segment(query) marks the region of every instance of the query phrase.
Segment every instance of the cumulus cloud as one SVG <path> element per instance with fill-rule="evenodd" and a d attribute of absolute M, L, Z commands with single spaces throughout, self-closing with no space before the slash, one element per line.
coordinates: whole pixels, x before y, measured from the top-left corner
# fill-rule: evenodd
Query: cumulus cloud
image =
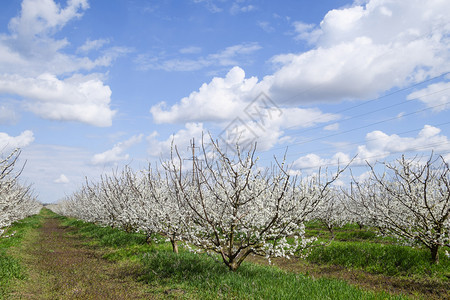
<path fill-rule="evenodd" d="M 110 126 L 115 113 L 110 107 L 111 89 L 104 84 L 102 76 L 95 74 L 86 74 L 86 72 L 98 67 L 108 66 L 119 56 L 129 52 L 129 48 L 115 47 L 104 50 L 102 55 L 95 59 L 68 54 L 63 50 L 70 43 L 66 38 L 56 39 L 56 34 L 70 21 L 81 17 L 85 10 L 89 8 L 87 0 L 76 0 L 68 1 L 64 7 L 51 0 L 23 0 L 20 14 L 9 22 L 9 34 L 0 34 L 0 68 L 3 72 L 0 77 L 0 94 L 7 94 L 17 96 L 25 102 L 23 106 L 32 112 L 44 118 L 55 120 L 83 122 L 95 126 Z M 99 48 L 108 41 L 100 39 L 93 41 L 88 40 L 84 45 L 79 48 L 81 52 Z"/>
<path fill-rule="evenodd" d="M 51 33 L 61 28 L 69 21 L 74 18 L 78 18 L 82 16 L 82 11 L 87 9 L 89 6 L 87 0 L 73 0 L 68 2 L 66 7 L 62 8 L 52 0 L 23 0 L 22 5 L 21 4 L 22 10 L 19 16 L 12 19 L 9 24 L 9 27 L 11 31 L 23 37 L 30 37 L 42 34 Z"/>
<path fill-rule="evenodd" d="M 329 11 L 319 25 L 295 22 L 294 26 L 298 34 L 296 38 L 308 41 L 312 49 L 301 53 L 287 53 L 274 56 L 270 61 L 274 66 L 274 73 L 260 79 L 253 77 L 246 78 L 243 68 L 235 66 L 223 77 L 216 77 L 177 103 L 169 107 L 163 102 L 151 107 L 151 113 L 155 123 L 199 122 L 211 122 L 225 126 L 237 118 L 242 124 L 236 127 L 238 132 L 243 132 L 265 138 L 267 147 L 284 138 L 284 131 L 290 122 L 298 122 L 294 125 L 307 127 L 307 123 L 289 116 L 287 110 L 296 110 L 299 105 L 315 103 L 336 102 L 353 99 L 368 99 L 393 88 L 405 86 L 445 72 L 450 70 L 450 32 L 449 17 L 445 12 L 450 11 L 450 2 L 440 1 L 413 1 L 414 3 L 401 1 L 368 0 L 370 1 L 355 1 L 352 6 Z M 241 113 L 262 92 L 275 102 L 283 113 L 284 120 L 277 123 L 275 118 L 269 122 L 272 127 L 260 129 L 261 125 Z M 337 120 L 338 116 L 327 116 L 316 110 L 319 120 L 325 119 L 329 121 Z M 443 98 L 435 99 L 420 97 L 425 102 L 447 101 Z M 337 130 L 339 125 L 328 125 L 324 130 Z M 442 86 L 430 86 L 429 89 L 438 89 Z"/>
<path fill-rule="evenodd" d="M 170 155 L 172 147 L 172 143 L 177 146 L 177 148 L 182 154 L 186 153 L 187 149 L 190 145 L 192 139 L 194 138 L 197 144 L 200 145 L 202 137 L 202 134 L 208 134 L 202 123 L 186 123 L 185 128 L 178 131 L 178 132 L 171 135 L 165 140 L 158 140 L 158 133 L 154 132 L 146 138 L 149 145 L 148 152 L 151 156 L 164 158 L 168 158 Z"/>
<path fill-rule="evenodd" d="M 4 151 L 8 152 L 16 148 L 22 148 L 27 146 L 31 144 L 34 140 L 34 135 L 32 131 L 28 130 L 26 130 L 19 135 L 15 137 L 3 132 L 0 132 L 0 151 Z"/>
<path fill-rule="evenodd" d="M 259 150 L 265 150 L 269 149 L 282 140 L 288 138 L 284 134 L 285 127 L 291 129 L 308 127 L 338 119 L 339 115 L 323 113 L 317 108 L 304 109 L 296 107 L 286 108 L 277 106 L 275 102 L 263 93 L 255 94 L 258 90 L 256 87 L 257 77 L 245 78 L 245 73 L 240 67 L 233 67 L 224 78 L 217 77 L 212 79 L 210 83 L 204 85 L 197 91 L 184 98 L 178 103 L 168 108 L 163 102 L 152 107 L 150 111 L 156 123 L 203 122 L 212 122 L 224 129 L 220 137 L 227 143 L 234 145 L 238 136 L 239 142 L 246 144 L 257 141 Z"/>
<path fill-rule="evenodd" d="M 99 165 L 103 164 L 104 165 L 117 163 L 117 162 L 129 159 L 129 154 L 124 154 L 125 151 L 132 146 L 141 142 L 143 137 L 142 133 L 141 135 L 137 135 L 133 136 L 129 139 L 123 142 L 120 142 L 114 145 L 113 148 L 104 152 L 100 153 L 94 155 L 91 161 L 94 165 Z"/>
<path fill-rule="evenodd" d="M 295 106 L 307 103 L 336 102 L 351 99 L 368 99 L 395 87 L 402 87 L 445 72 L 450 70 L 450 25 L 447 11 L 450 11 L 450 1 L 385 1 L 371 0 L 362 2 L 357 0 L 351 7 L 329 11 L 319 25 L 298 22 L 294 23 L 299 38 L 307 40 L 311 46 L 311 50 L 300 53 L 289 53 L 277 55 L 270 60 L 275 68 L 274 73 L 266 76 L 260 80 L 254 77 L 246 79 L 242 69 L 235 67 L 223 78 L 214 78 L 210 84 L 203 84 L 200 90 L 183 99 L 169 110 L 164 111 L 161 104 L 153 108 L 152 112 L 171 112 L 172 119 L 184 119 L 178 109 L 191 105 L 196 111 L 201 110 L 199 99 L 207 95 L 209 99 L 227 99 L 219 102 L 228 105 L 223 114 L 227 115 L 235 111 L 237 98 L 244 102 L 262 92 L 266 93 L 279 104 Z M 204 121 L 217 116 L 213 109 L 211 115 L 203 115 L 204 119 L 197 112 L 195 121 Z M 219 88 L 216 83 L 229 82 L 230 78 L 235 79 L 229 87 Z M 171 117 L 163 113 L 161 118 L 156 117 L 157 122 L 165 121 L 170 122 Z M 186 114 L 190 115 L 193 109 L 189 109 Z M 211 105 L 204 100 L 207 106 Z"/>
<path fill-rule="evenodd" d="M 450 108 L 450 82 L 441 82 L 432 84 L 423 89 L 414 92 L 408 95 L 406 98 L 410 100 L 417 99 L 425 103 L 429 107 L 433 107 L 433 110 L 439 112 Z"/>
<path fill-rule="evenodd" d="M 273 95 L 279 95 L 288 102 L 339 101 L 343 99 L 354 99 L 367 98 L 394 87 L 402 86 L 422 80 L 428 76 L 435 76 L 450 69 L 449 59 L 450 47 L 448 14 L 450 3 L 443 1 L 372 1 L 357 2 L 351 7 L 329 11 L 318 26 L 298 22 L 294 23 L 299 38 L 307 40 L 314 48 L 309 51 L 298 54 L 285 54 L 276 56 L 271 60 L 280 67 L 274 74 L 264 78 L 262 84 L 268 88 Z"/>
<path fill-rule="evenodd" d="M 238 67 L 233 67 L 224 78 L 216 77 L 208 84 L 203 84 L 198 91 L 192 92 L 189 96 L 182 99 L 179 104 L 174 105 L 167 110 L 164 102 L 158 104 L 152 107 L 150 111 L 156 123 L 194 122 L 205 121 L 219 121 L 230 120 L 237 116 L 238 112 L 243 109 L 242 104 L 246 97 L 249 102 L 249 93 L 254 87 L 258 78 L 252 77 L 246 80 L 244 71 Z"/>
<path fill-rule="evenodd" d="M 56 183 L 66 184 L 70 182 L 70 181 L 67 177 L 66 175 L 62 174 L 59 177 L 53 181 Z"/>
<path fill-rule="evenodd" d="M 357 153 L 358 155 L 354 163 L 363 163 L 366 161 L 373 162 L 378 159 L 382 159 L 393 153 L 402 154 L 411 151 L 428 151 L 433 150 L 438 152 L 443 151 L 450 151 L 450 140 L 445 136 L 440 134 L 441 130 L 439 128 L 426 124 L 416 137 L 401 137 L 395 134 L 389 135 L 381 131 L 375 131 L 371 132 L 366 135 L 366 144 L 357 147 Z"/>
<path fill-rule="evenodd" d="M 111 126 L 114 113 L 109 107 L 111 92 L 110 88 L 104 84 L 95 74 L 87 76 L 80 75 L 76 75 L 60 81 L 56 76 L 47 73 L 34 78 L 25 78 L 18 75 L 0 75 L 0 93 L 13 94 L 23 97 L 26 101 L 25 107 L 36 114 L 46 119 L 79 121 L 97 126 Z"/>
<path fill-rule="evenodd" d="M 430 125 L 425 125 L 423 129 L 418 133 L 416 137 L 401 137 L 395 134 L 389 135 L 379 130 L 370 132 L 366 136 L 366 144 L 357 146 L 353 155 L 346 154 L 341 152 L 336 153 L 332 158 L 324 158 L 314 154 L 309 154 L 298 158 L 293 165 L 294 169 L 315 168 L 326 166 L 333 166 L 338 164 L 338 162 L 342 165 L 350 162 L 352 157 L 356 155 L 352 161 L 352 165 L 365 165 L 366 162 L 373 163 L 378 160 L 382 160 L 387 157 L 393 154 L 398 155 L 404 154 L 410 152 L 416 152 L 431 151 L 448 153 L 450 150 L 450 141 L 447 136 L 441 134 L 441 129 Z"/>

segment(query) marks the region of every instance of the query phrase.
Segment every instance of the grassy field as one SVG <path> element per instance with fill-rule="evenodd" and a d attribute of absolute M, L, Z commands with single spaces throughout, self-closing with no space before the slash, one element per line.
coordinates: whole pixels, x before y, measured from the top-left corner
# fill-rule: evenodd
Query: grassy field
<path fill-rule="evenodd" d="M 0 298 L 4 297 L 9 287 L 11 281 L 16 278 L 23 279 L 25 278 L 26 274 L 19 260 L 11 255 L 12 250 L 19 245 L 29 232 L 41 226 L 43 220 L 43 216 L 33 216 L 15 223 L 9 228 L 5 235 L 9 235 L 14 234 L 10 237 L 6 238 L 0 238 Z"/>

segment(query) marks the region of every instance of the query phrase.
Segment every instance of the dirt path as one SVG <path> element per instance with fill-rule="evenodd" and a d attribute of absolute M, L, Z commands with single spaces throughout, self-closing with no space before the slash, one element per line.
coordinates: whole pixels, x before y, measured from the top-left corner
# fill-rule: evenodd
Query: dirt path
<path fill-rule="evenodd" d="M 21 259 L 27 270 L 28 276 L 27 280 L 17 282 L 13 284 L 13 290 L 8 299 L 151 299 L 153 295 L 146 293 L 146 285 L 138 282 L 128 274 L 127 268 L 101 258 L 101 253 L 84 245 L 83 240 L 78 238 L 74 235 L 68 234 L 71 229 L 62 227 L 58 219 L 47 216 L 42 227 L 29 235 L 15 255 Z"/>

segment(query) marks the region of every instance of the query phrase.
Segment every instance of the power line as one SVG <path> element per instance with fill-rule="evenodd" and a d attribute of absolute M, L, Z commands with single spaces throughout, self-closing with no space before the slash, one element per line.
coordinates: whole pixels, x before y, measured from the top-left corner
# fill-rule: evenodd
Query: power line
<path fill-rule="evenodd" d="M 449 141 L 445 143 L 437 143 L 429 145 L 422 147 L 414 147 L 404 151 L 398 151 L 390 152 L 387 154 L 381 154 L 364 157 L 365 162 L 366 161 L 370 159 L 383 158 L 391 156 L 395 154 L 399 154 L 410 153 L 428 150 L 433 150 L 433 147 L 437 145 L 450 145 L 450 141 Z M 351 162 L 352 161 L 348 161 L 346 162 L 328 163 L 319 165 L 301 168 L 298 170 L 306 170 L 323 168 L 332 167 L 336 167 L 340 166 L 345 165 Z M 449 154 L 450 154 L 450 150 L 447 152 L 435 152 L 440 154 L 442 155 Z M 362 167 L 364 165 L 354 165 L 356 166 L 352 166 L 352 168 L 358 167 Z"/>
<path fill-rule="evenodd" d="M 370 127 L 376 125 L 392 121 L 398 119 L 410 116 L 416 114 L 439 107 L 444 106 L 450 103 L 450 101 L 447 101 L 447 102 L 432 106 L 430 106 L 426 108 L 418 110 L 399 116 L 393 117 L 379 121 L 353 128 L 347 130 L 332 134 L 327 135 L 320 137 L 315 138 L 300 142 L 294 143 L 289 144 L 291 145 L 299 145 L 306 144 L 311 142 L 344 134 L 356 131 L 362 129 Z M 269 150 L 259 151 L 260 153 L 287 148 L 285 147 L 277 147 Z"/>
<path fill-rule="evenodd" d="M 333 112 L 333 114 L 339 114 L 368 104 L 379 100 L 396 94 L 408 90 L 412 89 L 427 82 L 433 81 L 450 73 L 450 72 L 446 72 L 439 75 L 422 81 L 412 85 L 392 92 L 363 102 L 356 105 Z M 324 124 L 319 125 L 301 130 L 298 134 L 299 134 L 320 128 L 335 121 L 331 121 Z M 402 104 L 407 103 L 412 100 L 418 99 L 417 98 L 409 100 L 387 107 L 390 108 Z M 312 125 L 317 123 L 317 121 L 311 121 L 303 125 L 304 126 Z M 344 121 L 355 118 L 360 116 L 354 116 L 343 120 Z M 299 126 L 291 126 L 284 129 L 288 130 Z M 341 120 L 338 122 L 343 122 Z M 437 93 L 441 91 L 435 92 Z M 370 112 L 366 114 L 370 114 Z M 446 90 L 448 89 L 443 89 Z M 424 95 L 427 96 L 429 95 Z"/>
<path fill-rule="evenodd" d="M 307 151 L 299 152 L 292 152 L 287 154 L 287 157 L 303 155 L 305 154 L 322 152 L 331 149 L 329 147 Z M 373 141 L 381 140 L 383 138 L 372 138 L 370 139 L 361 140 L 359 141 L 350 143 L 346 143 L 345 148 L 349 148 L 349 147 L 354 145 L 358 145 L 362 143 L 365 143 Z M 423 127 L 419 128 L 418 128 L 401 132 L 400 133 L 396 133 L 394 134 L 399 135 L 406 134 L 423 130 Z M 449 125 L 450 121 L 449 121 L 437 124 L 427 124 L 434 127 L 444 126 L 445 125 Z M 267 159 L 259 159 L 262 160 L 269 160 Z"/>

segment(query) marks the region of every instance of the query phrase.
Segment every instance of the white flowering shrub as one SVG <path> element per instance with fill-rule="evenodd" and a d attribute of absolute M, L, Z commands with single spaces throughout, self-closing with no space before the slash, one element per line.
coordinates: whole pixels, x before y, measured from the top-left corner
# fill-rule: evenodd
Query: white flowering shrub
<path fill-rule="evenodd" d="M 403 240 L 410 244 L 418 242 L 430 250 L 433 263 L 439 263 L 439 248 L 444 247 L 450 247 L 450 167 L 443 157 L 431 156 L 424 164 L 417 159 L 407 159 L 403 157 L 393 164 L 385 164 L 385 172 L 381 175 L 377 174 L 374 166 L 370 166 L 371 170 L 371 177 L 366 181 L 361 183 L 355 182 L 357 188 L 348 194 L 349 198 L 364 207 L 368 219 L 372 225 L 380 228 L 383 232 Z"/>
<path fill-rule="evenodd" d="M 9 226 L 14 222 L 22 219 L 28 216 L 39 213 L 42 206 L 35 198 L 30 187 L 21 185 L 18 180 L 22 170 L 15 170 L 20 153 L 20 149 L 16 149 L 5 158 L 0 159 L 0 237 L 6 231 L 5 228 Z"/>

